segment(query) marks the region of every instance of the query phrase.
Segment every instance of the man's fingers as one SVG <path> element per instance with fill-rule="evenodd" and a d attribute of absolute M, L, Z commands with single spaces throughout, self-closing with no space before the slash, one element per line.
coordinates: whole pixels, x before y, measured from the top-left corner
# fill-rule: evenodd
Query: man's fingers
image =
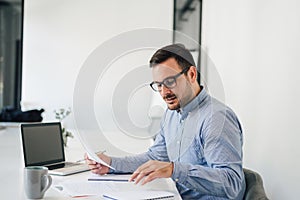
<path fill-rule="evenodd" d="M 140 174 L 136 172 L 134 172 L 129 179 L 129 182 L 134 181 L 132 180 L 136 180 L 134 179 Z"/>
<path fill-rule="evenodd" d="M 92 172 L 96 174 L 107 174 L 109 171 L 110 170 L 106 167 L 95 161 L 90 159 L 87 154 L 86 152 L 84 155 L 84 156 L 86 163 L 91 171 Z M 109 163 L 112 161 L 110 159 L 107 155 L 106 157 L 103 153 L 98 155 L 98 156 L 102 159 Z"/>
<path fill-rule="evenodd" d="M 99 164 L 91 166 L 90 165 L 90 170 L 93 172 L 100 172 L 100 171 L 102 168 L 103 167 Z"/>
<path fill-rule="evenodd" d="M 146 163 L 137 168 L 131 176 L 129 180 L 130 181 L 131 181 L 135 180 L 136 182 L 136 179 L 140 174 L 146 167 L 146 164 L 148 163 Z"/>
<path fill-rule="evenodd" d="M 95 168 L 91 168 L 91 170 L 97 170 L 102 168 L 100 167 L 101 168 L 98 167 L 93 167 Z"/>
<path fill-rule="evenodd" d="M 146 176 L 147 176 L 154 171 L 153 167 L 150 166 L 146 168 L 139 172 L 135 172 L 132 180 L 134 179 L 136 184 L 137 184 Z"/>
<path fill-rule="evenodd" d="M 90 162 L 85 162 L 90 166 L 97 165 L 97 162 L 93 161 L 88 161 Z"/>
<path fill-rule="evenodd" d="M 84 156 L 84 158 L 86 162 L 86 163 L 90 164 L 88 163 L 95 163 L 93 164 L 97 163 L 95 161 L 90 159 L 87 155 L 86 153 Z"/>
<path fill-rule="evenodd" d="M 99 174 L 100 170 L 97 168 L 92 168 L 91 171 L 92 173 Z"/>
<path fill-rule="evenodd" d="M 142 179 L 142 183 L 141 184 L 143 185 L 147 183 L 152 181 L 153 180 L 157 178 L 159 178 L 159 172 L 155 171 L 151 171 L 153 170 L 146 172 L 142 172 L 135 175 L 135 178 L 131 179 L 134 180 L 135 184 L 138 184 Z"/>
<path fill-rule="evenodd" d="M 171 177 L 173 170 L 173 163 L 171 162 L 167 162 L 155 161 L 151 160 L 146 163 L 140 166 L 132 175 L 129 180 L 129 181 L 133 181 L 134 179 L 135 184 L 138 184 L 141 180 L 143 185 L 154 180 L 155 179 L 165 177 L 163 178 Z"/>
<path fill-rule="evenodd" d="M 139 173 L 137 177 L 136 177 L 134 182 L 136 183 L 134 184 L 138 184 L 147 174 L 147 173 L 146 173 L 143 172 Z"/>
<path fill-rule="evenodd" d="M 151 160 L 147 162 L 142 165 L 138 168 L 137 169 L 135 172 L 141 172 L 146 170 L 152 166 L 153 166 L 154 161 L 152 160 Z"/>
<path fill-rule="evenodd" d="M 159 178 L 158 173 L 154 171 L 154 172 L 151 173 L 147 176 L 145 178 L 142 182 L 142 185 L 144 185 L 149 182 L 153 181 L 154 179 Z"/>
<path fill-rule="evenodd" d="M 137 184 L 140 182 L 141 178 L 142 179 L 153 171 L 155 170 L 155 165 L 153 165 L 153 160 L 150 160 L 139 167 L 137 168 L 130 178 L 129 181 L 133 181 L 134 179 L 136 185 Z"/>
<path fill-rule="evenodd" d="M 95 165 L 98 163 L 96 161 L 90 160 L 86 162 L 88 163 L 86 164 Z"/>

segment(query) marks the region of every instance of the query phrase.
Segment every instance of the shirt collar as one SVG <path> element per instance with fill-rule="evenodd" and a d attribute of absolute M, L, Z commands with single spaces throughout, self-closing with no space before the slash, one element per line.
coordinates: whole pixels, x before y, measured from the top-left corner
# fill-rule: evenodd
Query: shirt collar
<path fill-rule="evenodd" d="M 204 88 L 201 85 L 201 90 L 199 94 L 190 102 L 182 108 L 180 108 L 179 113 L 181 114 L 181 118 L 184 119 L 188 116 L 188 114 L 194 110 L 197 106 L 199 106 L 208 95 Z"/>

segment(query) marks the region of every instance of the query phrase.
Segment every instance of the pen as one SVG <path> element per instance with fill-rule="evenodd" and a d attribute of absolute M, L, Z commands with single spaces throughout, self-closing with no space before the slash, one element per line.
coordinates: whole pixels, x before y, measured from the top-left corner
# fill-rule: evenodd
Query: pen
<path fill-rule="evenodd" d="M 106 152 L 106 150 L 102 150 L 104 151 L 99 151 L 95 152 L 96 154 L 101 153 L 101 154 Z M 77 162 L 81 162 L 86 160 L 84 159 L 80 159 L 80 160 L 75 161 Z"/>

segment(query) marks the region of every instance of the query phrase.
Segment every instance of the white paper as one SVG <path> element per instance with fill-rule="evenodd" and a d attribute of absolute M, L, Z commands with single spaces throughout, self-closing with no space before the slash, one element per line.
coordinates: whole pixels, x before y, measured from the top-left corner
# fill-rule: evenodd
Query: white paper
<path fill-rule="evenodd" d="M 69 196 L 74 197 L 93 196 L 101 196 L 105 193 L 110 192 L 117 192 L 117 188 L 119 188 L 113 183 L 115 182 L 98 182 L 80 181 L 66 181 L 54 186 L 56 188 L 61 192 Z"/>
<path fill-rule="evenodd" d="M 100 164 L 108 167 L 114 170 L 116 169 L 114 168 L 113 167 L 109 165 L 97 156 L 97 154 L 92 151 L 90 151 L 90 150 L 86 148 L 87 154 L 87 155 L 89 158 L 90 159 L 97 162 L 97 163 L 101 163 Z"/>
<path fill-rule="evenodd" d="M 103 197 L 108 199 L 127 200 L 145 200 L 150 199 L 148 200 L 159 199 L 174 199 L 174 194 L 170 192 L 164 191 L 149 190 L 146 190 L 142 191 L 126 191 L 108 192 L 103 195 Z"/>
<path fill-rule="evenodd" d="M 92 173 L 88 178 L 89 181 L 111 181 L 122 182 L 120 181 L 124 182 L 128 182 L 128 181 L 131 176 L 130 174 L 110 174 L 100 175 Z"/>
<path fill-rule="evenodd" d="M 115 168 L 114 168 L 108 164 L 98 157 L 96 153 L 89 147 L 88 143 L 85 143 L 83 139 L 81 137 L 79 133 L 79 139 L 82 145 L 86 151 L 87 155 L 89 158 L 90 159 L 97 162 L 98 163 L 99 163 L 112 169 L 115 170 Z"/>
<path fill-rule="evenodd" d="M 117 199 L 131 200 L 140 199 L 148 199 L 146 198 L 153 199 L 157 198 L 166 199 L 174 199 L 174 193 L 169 190 L 165 190 L 164 192 L 160 186 L 158 189 L 150 188 L 145 186 L 137 185 L 132 182 L 105 181 L 69 180 L 67 180 L 53 186 L 58 190 L 64 194 L 73 197 L 79 197 L 90 196 L 103 197 L 105 196 L 110 197 L 114 197 Z M 122 175 L 121 175 L 121 177 L 127 177 Z"/>

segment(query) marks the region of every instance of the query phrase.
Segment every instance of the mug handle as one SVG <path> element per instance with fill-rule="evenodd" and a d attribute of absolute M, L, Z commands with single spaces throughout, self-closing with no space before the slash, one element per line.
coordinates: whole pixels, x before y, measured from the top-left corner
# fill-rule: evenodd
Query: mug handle
<path fill-rule="evenodd" d="M 48 190 L 52 183 L 52 177 L 49 175 L 44 175 L 43 178 L 46 179 L 47 179 L 48 184 L 44 187 L 42 191 L 41 192 L 43 196 L 44 194 L 46 191 L 47 190 Z"/>

